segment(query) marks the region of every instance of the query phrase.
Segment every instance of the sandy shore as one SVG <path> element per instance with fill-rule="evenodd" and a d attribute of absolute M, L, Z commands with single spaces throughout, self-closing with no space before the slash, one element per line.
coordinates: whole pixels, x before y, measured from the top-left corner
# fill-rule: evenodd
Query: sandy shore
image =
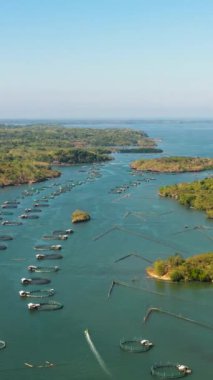
<path fill-rule="evenodd" d="M 155 278 L 159 280 L 167 281 L 171 281 L 170 277 L 166 274 L 167 275 L 160 276 L 155 274 L 152 268 L 150 268 L 146 270 L 147 273 L 150 277 Z"/>

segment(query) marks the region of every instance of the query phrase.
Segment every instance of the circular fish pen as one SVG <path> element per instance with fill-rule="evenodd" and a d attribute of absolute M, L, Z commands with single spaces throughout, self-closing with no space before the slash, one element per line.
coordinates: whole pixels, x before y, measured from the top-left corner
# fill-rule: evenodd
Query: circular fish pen
<path fill-rule="evenodd" d="M 3 209 L 12 209 L 17 208 L 17 204 L 4 204 L 0 207 Z"/>
<path fill-rule="evenodd" d="M 1 224 L 5 226 L 18 226 L 24 224 L 22 222 L 12 221 L 2 221 Z"/>
<path fill-rule="evenodd" d="M 53 311 L 58 310 L 63 308 L 63 305 L 61 303 L 54 301 L 48 301 L 50 302 L 42 303 L 37 303 L 39 304 L 33 303 L 29 303 L 28 305 L 28 309 L 31 310 L 48 311 Z"/>
<path fill-rule="evenodd" d="M 141 338 L 137 338 L 127 339 L 123 338 L 120 342 L 120 348 L 124 351 L 133 353 L 137 353 L 146 352 L 152 348 L 153 346 L 153 344 L 147 340 L 145 340 Z"/>
<path fill-rule="evenodd" d="M 42 210 L 37 208 L 26 208 L 25 211 L 27 213 L 37 213 L 42 212 Z"/>
<path fill-rule="evenodd" d="M 54 234 L 52 235 L 44 235 L 42 238 L 42 239 L 47 240 L 66 240 L 68 239 L 68 235 L 66 234 L 61 235 Z"/>
<path fill-rule="evenodd" d="M 53 233 L 51 234 L 56 235 L 63 235 L 72 234 L 73 232 L 73 230 L 71 229 L 67 229 L 65 230 L 57 230 L 53 231 Z"/>
<path fill-rule="evenodd" d="M 56 254 L 37 254 L 36 257 L 37 260 L 49 260 L 62 259 L 63 257 L 63 255 L 55 253 Z"/>
<path fill-rule="evenodd" d="M 5 348 L 6 346 L 6 345 L 5 341 L 1 340 L 0 341 L 0 350 Z"/>
<path fill-rule="evenodd" d="M 22 284 L 25 285 L 30 285 L 39 284 L 37 285 L 47 284 L 51 282 L 51 280 L 43 278 L 31 278 L 33 279 L 22 278 L 21 281 Z"/>
<path fill-rule="evenodd" d="M 36 289 L 38 290 L 26 291 L 23 290 L 19 291 L 20 298 L 21 297 L 26 298 L 24 297 L 37 298 L 45 298 L 53 296 L 55 294 L 55 290 L 53 289 Z"/>
<path fill-rule="evenodd" d="M 25 219 L 37 219 L 40 217 L 37 215 L 32 214 L 32 215 L 28 213 L 26 214 L 24 214 L 20 215 L 20 218 Z"/>
<path fill-rule="evenodd" d="M 13 237 L 8 235 L 0 235 L 0 241 L 6 241 L 13 240 Z"/>
<path fill-rule="evenodd" d="M 32 206 L 35 207 L 39 207 L 37 208 L 42 207 L 49 207 L 49 204 L 43 203 L 36 203 Z"/>
<path fill-rule="evenodd" d="M 33 248 L 36 250 L 44 250 L 42 251 L 49 250 L 61 250 L 62 246 L 61 248 L 61 245 L 38 245 Z"/>
<path fill-rule="evenodd" d="M 31 265 L 30 267 L 29 265 L 27 269 L 31 272 L 33 272 L 46 273 L 55 272 L 59 270 L 59 267 L 57 266 L 47 267 L 35 266 Z"/>
<path fill-rule="evenodd" d="M 185 377 L 191 373 L 191 371 L 187 366 L 178 364 L 170 363 L 156 363 L 158 364 L 154 364 L 151 368 L 151 374 L 162 379 L 173 379 Z"/>
<path fill-rule="evenodd" d="M 7 246 L 3 244 L 0 244 L 0 250 L 6 250 L 7 248 Z"/>

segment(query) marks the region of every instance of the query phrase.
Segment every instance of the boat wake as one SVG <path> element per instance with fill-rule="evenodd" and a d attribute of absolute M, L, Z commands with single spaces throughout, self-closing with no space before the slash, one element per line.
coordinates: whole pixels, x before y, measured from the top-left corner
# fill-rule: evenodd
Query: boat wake
<path fill-rule="evenodd" d="M 94 345 L 89 334 L 88 330 L 86 329 L 84 332 L 86 339 L 89 345 L 91 350 L 96 358 L 99 364 L 103 370 L 106 374 L 107 375 L 111 378 L 113 377 L 107 368 L 104 362 Z"/>

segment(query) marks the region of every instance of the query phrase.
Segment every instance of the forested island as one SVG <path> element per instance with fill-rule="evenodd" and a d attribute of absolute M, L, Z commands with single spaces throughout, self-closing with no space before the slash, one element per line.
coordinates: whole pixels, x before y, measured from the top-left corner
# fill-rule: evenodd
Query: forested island
<path fill-rule="evenodd" d="M 82 128 L 67 128 L 57 125 L 38 125 L 20 126 L 0 125 L 0 186 L 16 185 L 26 183 L 31 183 L 40 181 L 60 175 L 60 170 L 51 168 L 54 166 L 67 165 L 73 165 L 85 163 L 90 163 L 103 162 L 111 159 L 110 153 L 117 151 L 123 147 L 134 147 L 150 149 L 155 148 L 156 144 L 154 140 L 149 138 L 145 132 L 128 129 L 117 129 L 108 128 L 104 129 Z"/>
<path fill-rule="evenodd" d="M 173 256 L 171 256 L 164 260 L 159 259 L 155 261 L 152 267 L 147 268 L 147 273 L 152 277 L 168 281 L 168 280 L 176 282 L 183 281 L 188 281 L 213 282 L 213 252 L 209 252 L 190 257 L 185 259 L 180 255 L 177 254 Z"/>
<path fill-rule="evenodd" d="M 81 210 L 78 209 L 76 210 L 72 213 L 71 220 L 72 218 L 72 223 L 80 223 L 85 222 L 90 220 L 90 216 L 88 212 Z"/>
<path fill-rule="evenodd" d="M 189 157 L 175 157 L 165 157 L 153 159 L 145 159 L 137 160 L 131 163 L 131 168 L 140 171 L 145 171 L 163 173 L 174 173 L 193 172 L 197 172 L 207 170 L 213 170 L 213 159 L 209 158 Z"/>
<path fill-rule="evenodd" d="M 202 210 L 206 212 L 208 218 L 213 219 L 213 177 L 212 177 L 201 180 L 192 182 L 193 183 L 183 183 L 167 186 L 161 187 L 159 190 L 159 195 L 166 197 L 170 197 L 175 199 L 179 201 L 182 205 L 199 210 Z"/>

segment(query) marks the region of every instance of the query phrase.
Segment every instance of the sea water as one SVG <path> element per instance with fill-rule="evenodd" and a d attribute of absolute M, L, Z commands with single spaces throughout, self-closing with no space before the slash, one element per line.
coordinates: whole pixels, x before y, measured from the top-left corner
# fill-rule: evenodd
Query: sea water
<path fill-rule="evenodd" d="M 150 367 L 157 362 L 172 362 L 187 364 L 193 371 L 191 377 L 195 380 L 210 379 L 212 375 L 213 337 L 213 289 L 211 284 L 170 284 L 148 278 L 146 272 L 149 261 L 179 253 L 185 257 L 204 252 L 212 251 L 213 233 L 213 222 L 207 219 L 205 213 L 185 208 L 173 200 L 158 197 L 158 188 L 163 185 L 194 180 L 213 175 L 213 171 L 172 175 L 168 174 L 149 174 L 133 173 L 128 165 L 135 159 L 177 155 L 212 157 L 213 148 L 213 122 L 190 122 L 164 121 L 154 122 L 130 121 L 126 122 L 95 122 L 95 127 L 127 127 L 144 130 L 151 137 L 156 138 L 164 153 L 155 155 L 143 154 L 114 154 L 112 161 L 102 164 L 61 168 L 62 177 L 37 184 L 0 189 L 0 202 L 15 199 L 21 201 L 17 209 L 10 210 L 14 214 L 3 218 L 11 220 L 20 220 L 19 215 L 37 199 L 48 196 L 57 190 L 60 194 L 49 200 L 49 207 L 43 208 L 37 220 L 23 220 L 22 226 L 0 226 L 0 234 L 12 235 L 14 239 L 7 242 L 8 250 L 0 252 L 0 284 L 1 294 L 0 339 L 6 341 L 6 348 L 0 351 L 0 373 L 3 380 L 19 379 L 42 380 L 70 379 L 77 380 L 104 380 L 111 374 L 114 380 L 148 380 L 152 378 Z M 27 304 L 33 299 L 20 299 L 18 291 L 22 289 L 29 290 L 49 287 L 44 285 L 23 287 L 20 282 L 21 277 L 42 277 L 51 279 L 50 287 L 55 289 L 56 293 L 51 299 L 61 302 L 64 306 L 62 310 L 45 312 L 27 310 Z M 37 262 L 33 246 L 46 243 L 42 239 L 43 235 L 51 234 L 53 230 L 73 228 L 74 232 L 67 241 L 52 243 L 62 245 L 63 260 Z M 119 346 L 120 339 L 136 337 L 150 339 L 155 346 L 147 353 L 133 354 L 122 351 Z M 56 273 L 30 274 L 27 270 L 27 265 L 58 265 L 61 269 Z M 84 224 L 71 225 L 71 213 L 78 208 L 89 212 L 91 220 Z M 165 311 L 197 321 L 200 325 L 167 314 L 153 312 L 145 324 L 144 318 L 149 307 L 159 308 Z M 91 339 L 107 370 L 103 369 L 89 346 L 84 333 L 88 329 Z M 125 193 L 115 193 L 115 188 L 126 185 Z M 114 285 L 111 294 L 109 293 L 113 280 L 124 285 Z M 55 365 L 45 368 L 46 360 Z M 59 192 L 66 187 L 69 191 Z M 129 257 L 119 261 L 124 255 Z M 78 122 L 79 127 L 86 124 Z M 94 126 L 89 122 L 85 125 Z"/>

